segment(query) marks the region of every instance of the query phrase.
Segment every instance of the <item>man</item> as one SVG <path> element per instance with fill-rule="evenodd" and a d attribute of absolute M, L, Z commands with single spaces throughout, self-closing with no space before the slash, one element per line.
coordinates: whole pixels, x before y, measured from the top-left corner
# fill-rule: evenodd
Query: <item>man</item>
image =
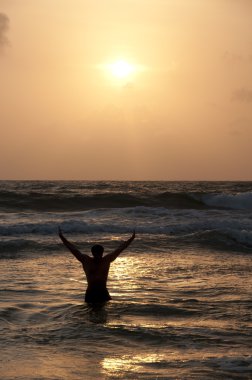
<path fill-rule="evenodd" d="M 135 237 L 135 230 L 129 239 L 121 244 L 116 250 L 110 253 L 103 257 L 104 250 L 103 246 L 97 244 L 92 247 L 91 250 L 93 258 L 85 254 L 83 254 L 71 243 L 64 237 L 60 228 L 59 229 L 59 236 L 63 243 L 77 259 L 82 263 L 84 271 L 86 275 L 88 285 L 85 296 L 85 300 L 87 303 L 104 302 L 112 299 L 107 289 L 107 281 L 110 265 L 119 255 L 122 251 L 128 247 Z"/>

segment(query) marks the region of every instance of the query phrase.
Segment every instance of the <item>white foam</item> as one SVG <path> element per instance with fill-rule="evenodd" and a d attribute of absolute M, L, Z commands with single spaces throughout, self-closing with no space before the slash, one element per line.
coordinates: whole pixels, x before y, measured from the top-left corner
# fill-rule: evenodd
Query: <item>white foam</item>
<path fill-rule="evenodd" d="M 240 193 L 232 195 L 233 194 L 212 194 L 204 195 L 202 196 L 202 200 L 206 205 L 211 206 L 221 207 L 235 209 L 247 209 L 252 210 L 252 192 L 243 192 L 245 193 Z"/>
<path fill-rule="evenodd" d="M 84 234 L 126 234 L 131 232 L 135 226 L 138 233 L 151 235 L 160 234 L 172 234 L 182 236 L 186 234 L 192 234 L 207 231 L 211 231 L 219 233 L 234 241 L 245 245 L 252 246 L 252 218 L 249 212 L 240 210 L 233 211 L 227 210 L 170 210 L 163 208 L 156 208 L 138 207 L 136 208 L 128 208 L 108 210 L 107 209 L 91 210 L 84 213 L 34 213 L 29 217 L 21 215 L 19 219 L 17 215 L 8 219 L 0 221 L 0 235 L 4 236 L 37 235 L 50 236 L 57 234 L 59 224 L 65 233 Z"/>
<path fill-rule="evenodd" d="M 252 231 L 243 230 L 239 231 L 239 230 L 230 229 L 223 232 L 227 234 L 227 235 L 237 242 L 248 246 L 252 246 Z"/>

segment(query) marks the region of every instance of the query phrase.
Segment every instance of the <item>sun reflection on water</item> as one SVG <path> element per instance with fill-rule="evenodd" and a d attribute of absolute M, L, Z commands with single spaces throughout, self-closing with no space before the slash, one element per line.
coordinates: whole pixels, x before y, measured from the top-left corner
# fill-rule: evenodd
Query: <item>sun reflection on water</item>
<path fill-rule="evenodd" d="M 102 368 L 104 373 L 108 376 L 120 377 L 124 374 L 131 372 L 139 372 L 144 370 L 144 372 L 148 371 L 148 366 L 154 365 L 155 366 L 161 365 L 161 363 L 165 361 L 165 356 L 161 354 L 140 354 L 132 356 L 126 355 L 119 357 L 107 357 L 102 360 Z"/>

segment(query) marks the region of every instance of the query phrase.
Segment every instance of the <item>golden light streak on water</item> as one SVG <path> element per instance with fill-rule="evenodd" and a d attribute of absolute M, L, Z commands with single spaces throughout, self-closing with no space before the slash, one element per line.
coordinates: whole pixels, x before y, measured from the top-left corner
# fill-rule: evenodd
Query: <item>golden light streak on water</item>
<path fill-rule="evenodd" d="M 129 355 L 125 355 L 120 357 L 107 357 L 102 360 L 102 366 L 105 373 L 109 376 L 113 375 L 116 376 L 122 373 L 127 373 L 135 371 L 141 372 L 142 370 L 146 371 L 145 365 L 151 364 L 156 363 L 154 364 L 160 363 L 165 360 L 165 356 L 161 354 L 138 354 L 140 355 L 135 355 L 131 357 Z"/>

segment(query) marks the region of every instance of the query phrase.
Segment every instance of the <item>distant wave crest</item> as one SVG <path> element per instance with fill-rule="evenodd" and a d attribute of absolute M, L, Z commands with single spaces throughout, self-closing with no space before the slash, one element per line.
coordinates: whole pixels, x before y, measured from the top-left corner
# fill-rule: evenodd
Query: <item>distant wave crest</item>
<path fill-rule="evenodd" d="M 48 211 L 77 211 L 104 208 L 121 208 L 142 206 L 151 207 L 163 207 L 173 209 L 193 209 L 216 208 L 241 209 L 252 210 L 252 192 L 247 192 L 235 194 L 216 193 L 172 192 L 161 192 L 157 193 L 151 192 L 144 192 L 140 194 L 136 194 L 128 192 L 111 192 L 90 194 L 76 193 L 52 193 L 26 192 L 0 191 L 0 208 L 4 211 L 10 211 L 15 212 L 27 210 Z"/>
<path fill-rule="evenodd" d="M 213 207 L 222 207 L 232 209 L 247 209 L 252 210 L 252 192 L 243 192 L 245 193 L 233 194 L 207 194 L 202 196 L 202 201 L 207 205 Z"/>

